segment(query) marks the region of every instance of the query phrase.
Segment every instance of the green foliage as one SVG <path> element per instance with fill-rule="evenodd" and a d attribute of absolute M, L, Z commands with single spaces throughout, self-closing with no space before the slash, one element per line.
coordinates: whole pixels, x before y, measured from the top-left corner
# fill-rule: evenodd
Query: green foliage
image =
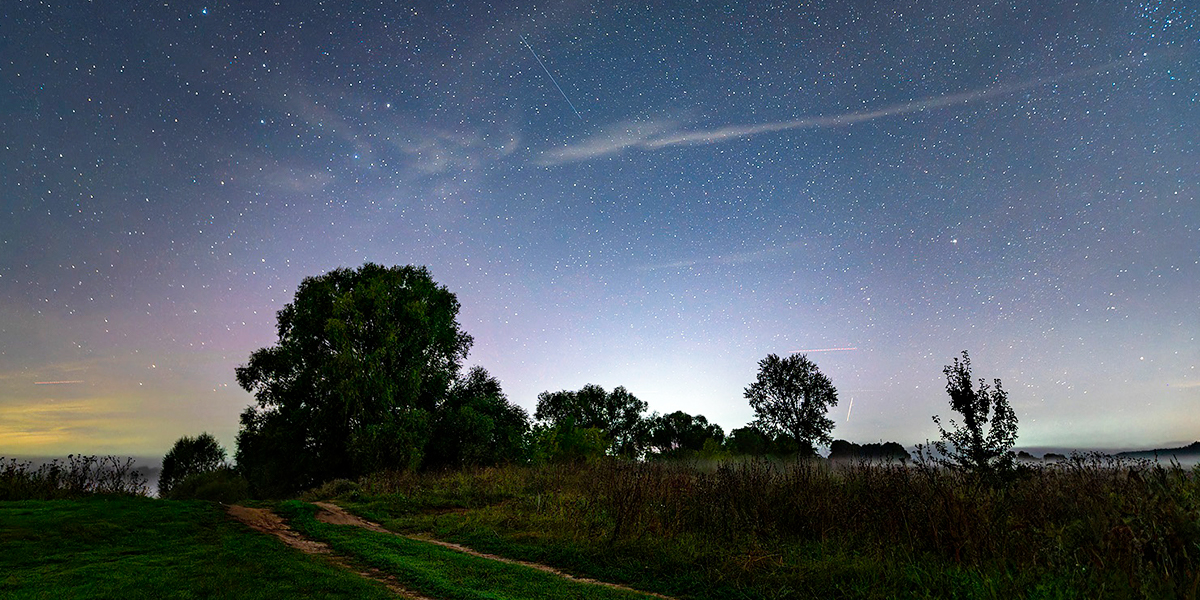
<path fill-rule="evenodd" d="M 297 598 L 362 599 L 382 600 L 394 597 L 384 587 L 326 562 L 323 558 L 307 556 L 229 518 L 218 504 L 130 497 L 109 497 L 71 500 L 0 502 L 0 597 L 7 600 L 116 598 L 135 600 L 199 598 L 241 600 L 292 600 Z"/>
<path fill-rule="evenodd" d="M 588 384 L 578 391 L 543 392 L 539 394 L 535 417 L 549 426 L 600 430 L 611 443 L 608 452 L 614 455 L 635 458 L 639 457 L 644 449 L 645 426 L 643 415 L 648 405 L 631 394 L 623 387 L 619 386 L 610 393 L 598 385 Z"/>
<path fill-rule="evenodd" d="M 999 379 L 994 379 L 994 387 L 989 386 L 981 377 L 978 389 L 973 388 L 968 352 L 963 350 L 961 361 L 957 358 L 943 370 L 947 378 L 946 392 L 950 395 L 951 408 L 962 416 L 962 425 L 950 420 L 950 432 L 943 428 L 940 416 L 933 416 L 942 439 L 934 442 L 934 447 L 941 456 L 935 459 L 943 464 L 981 474 L 1010 472 L 1015 467 L 1015 454 L 1011 451 L 1017 436 L 1017 419 Z"/>
<path fill-rule="evenodd" d="M 530 435 L 529 461 L 535 464 L 556 463 L 576 463 L 595 462 L 608 453 L 611 443 L 605 432 L 598 428 L 592 427 L 587 428 L 574 426 L 568 423 L 556 425 L 535 425 Z"/>
<path fill-rule="evenodd" d="M 93 495 L 120 496 L 142 496 L 147 494 L 147 479 L 139 470 L 134 468 L 132 458 L 69 455 L 65 462 L 56 459 L 35 469 L 31 463 L 0 457 L 0 501 L 15 500 L 42 500 L 83 497 Z"/>
<path fill-rule="evenodd" d="M 168 494 L 164 497 L 175 500 L 202 500 L 227 504 L 231 504 L 242 501 L 250 496 L 249 485 L 245 478 L 233 468 L 225 466 L 213 470 L 194 473 L 184 478 L 171 487 Z"/>
<path fill-rule="evenodd" d="M 763 456 L 770 452 L 770 440 L 764 432 L 754 425 L 747 426 L 731 430 L 725 444 L 727 450 L 736 455 Z"/>
<path fill-rule="evenodd" d="M 340 269 L 301 281 L 292 302 L 278 312 L 277 345 L 253 351 L 247 364 L 236 369 L 238 384 L 255 395 L 256 403 L 242 414 L 236 463 L 259 492 L 273 495 L 286 494 L 334 478 L 356 476 L 381 467 L 404 468 L 417 464 L 425 454 L 434 413 L 452 387 L 472 341 L 455 320 L 460 306 L 454 294 L 434 282 L 425 267 L 384 267 L 369 263 L 356 270 Z"/>
<path fill-rule="evenodd" d="M 708 423 L 707 419 L 701 415 L 693 416 L 681 411 L 661 415 L 655 414 L 647 419 L 647 441 L 650 448 L 661 457 L 684 456 L 701 452 L 709 441 L 719 446 L 724 439 L 724 433 L 720 425 Z"/>
<path fill-rule="evenodd" d="M 529 428 L 529 417 L 522 408 L 508 401 L 497 380 L 481 367 L 474 367 L 466 376 L 456 381 L 436 412 L 432 440 L 426 462 L 427 466 L 460 468 L 468 466 L 482 466 L 518 461 L 524 457 L 525 436 Z"/>
<path fill-rule="evenodd" d="M 431 431 L 429 411 L 411 408 L 397 408 L 382 417 L 381 422 L 361 424 L 352 432 L 348 441 L 349 457 L 357 467 L 356 471 L 364 473 L 392 469 L 416 469 L 422 462 Z"/>
<path fill-rule="evenodd" d="M 760 362 L 756 381 L 746 388 L 744 395 L 755 412 L 757 427 L 769 435 L 785 434 L 793 440 L 801 454 L 815 455 L 814 443 L 830 444 L 833 421 L 826 416 L 828 409 L 838 403 L 837 392 L 830 380 L 804 354 L 792 355 L 782 359 L 774 354 L 770 354 Z"/>
<path fill-rule="evenodd" d="M 210 433 L 203 433 L 195 438 L 184 436 L 177 441 L 164 457 L 158 484 L 160 497 L 170 497 L 174 487 L 188 477 L 217 470 L 225 465 L 226 451 Z"/>

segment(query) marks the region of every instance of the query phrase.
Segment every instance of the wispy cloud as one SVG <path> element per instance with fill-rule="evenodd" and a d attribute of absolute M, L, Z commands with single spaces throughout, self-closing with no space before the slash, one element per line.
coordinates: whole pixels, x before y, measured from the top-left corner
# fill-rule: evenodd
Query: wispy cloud
<path fill-rule="evenodd" d="M 847 126 L 883 118 L 978 102 L 1066 80 L 1089 76 L 1142 63 L 1147 59 L 1141 56 L 1114 61 L 1090 69 L 1074 71 L 1057 76 L 1033 79 L 866 110 L 830 115 L 804 117 L 792 120 L 758 124 L 734 125 L 706 130 L 682 131 L 672 122 L 650 122 L 618 125 L 579 143 L 545 151 L 539 157 L 538 162 L 544 166 L 581 161 L 618 153 L 630 148 L 651 151 L 677 146 L 710 144 L 768 133 Z"/>
<path fill-rule="evenodd" d="M 703 266 L 724 266 L 737 265 L 771 259 L 789 253 L 803 244 L 797 243 L 793 243 L 782 246 L 760 250 L 727 254 L 687 260 L 681 260 L 649 265 L 639 266 L 637 270 L 647 272 L 666 270 L 680 270 Z"/>
<path fill-rule="evenodd" d="M 553 149 L 542 153 L 537 162 L 543 165 L 551 165 L 588 160 L 594 158 L 618 153 L 630 147 L 649 148 L 650 143 L 664 136 L 673 135 L 672 131 L 677 131 L 678 123 L 672 120 L 648 121 L 626 121 L 607 127 L 598 134 L 580 143 Z"/>

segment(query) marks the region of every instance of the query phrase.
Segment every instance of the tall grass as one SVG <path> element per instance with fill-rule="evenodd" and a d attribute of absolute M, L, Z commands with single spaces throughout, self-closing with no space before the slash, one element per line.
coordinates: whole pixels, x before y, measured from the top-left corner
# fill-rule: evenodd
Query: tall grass
<path fill-rule="evenodd" d="M 824 461 L 776 462 L 760 461 L 727 462 L 708 468 L 680 464 L 608 462 L 585 466 L 493 469 L 470 473 L 377 475 L 343 491 L 358 499 L 360 509 L 404 527 L 432 529 L 512 551 L 554 559 L 546 546 L 572 550 L 574 566 L 603 568 L 624 556 L 662 577 L 677 577 L 685 569 L 710 589 L 717 582 L 750 597 L 763 597 L 771 586 L 788 585 L 814 593 L 840 595 L 833 590 L 859 590 L 865 596 L 887 596 L 899 589 L 917 590 L 922 586 L 979 587 L 979 597 L 1063 595 L 1195 598 L 1200 575 L 1200 470 L 1116 460 L 1096 455 L 1077 455 L 1068 461 L 1025 469 L 1001 481 L 925 465 L 831 465 Z"/>
<path fill-rule="evenodd" d="M 57 459 L 34 468 L 32 463 L 0 456 L 0 500 L 38 500 L 76 498 L 91 495 L 109 495 L 144 496 L 148 494 L 147 478 L 135 469 L 133 459 L 113 456 L 95 456 L 69 455 L 65 462 Z"/>

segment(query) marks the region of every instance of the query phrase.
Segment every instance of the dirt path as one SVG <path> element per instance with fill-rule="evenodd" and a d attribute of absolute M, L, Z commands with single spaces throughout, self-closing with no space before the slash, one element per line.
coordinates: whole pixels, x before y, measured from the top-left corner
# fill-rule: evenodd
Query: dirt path
<path fill-rule="evenodd" d="M 229 515 L 256 530 L 276 537 L 289 546 L 300 550 L 308 554 L 321 555 L 338 567 L 349 570 L 361 576 L 384 584 L 388 589 L 402 597 L 412 600 L 433 600 L 404 587 L 394 577 L 374 568 L 360 568 L 350 564 L 346 558 L 334 553 L 327 544 L 304 537 L 292 529 L 277 515 L 269 509 L 247 507 L 233 504 L 226 509 Z"/>
<path fill-rule="evenodd" d="M 361 518 L 348 512 L 340 506 L 327 502 L 313 503 L 321 509 L 316 515 L 316 519 L 325 523 L 341 525 L 352 525 L 372 531 L 396 535 L 419 541 L 433 544 L 477 557 L 526 567 L 553 574 L 572 581 L 638 593 L 666 600 L 676 600 L 668 596 L 636 589 L 618 584 L 582 577 L 578 577 L 544 564 L 516 560 L 477 551 L 468 547 L 425 536 L 405 535 L 388 530 L 381 525 Z"/>

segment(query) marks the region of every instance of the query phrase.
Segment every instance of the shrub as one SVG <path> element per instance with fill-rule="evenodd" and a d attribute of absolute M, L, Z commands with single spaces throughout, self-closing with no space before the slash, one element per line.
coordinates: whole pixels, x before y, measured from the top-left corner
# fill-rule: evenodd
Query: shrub
<path fill-rule="evenodd" d="M 210 501 L 231 504 L 246 499 L 249 495 L 249 483 L 231 467 L 222 467 L 214 470 L 191 474 L 172 486 L 165 497 L 176 500 L 190 499 Z"/>
<path fill-rule="evenodd" d="M 133 458 L 128 458 L 69 455 L 65 463 L 56 459 L 35 469 L 30 462 L 19 462 L 15 459 L 0 458 L 0 500 L 49 499 L 72 498 L 90 495 L 146 495 L 148 491 L 146 477 L 133 467 Z"/>
<path fill-rule="evenodd" d="M 171 491 L 173 487 L 189 477 L 223 468 L 226 455 L 225 451 L 211 434 L 203 433 L 195 438 L 181 437 L 164 457 L 158 485 L 160 497 L 171 497 Z"/>

